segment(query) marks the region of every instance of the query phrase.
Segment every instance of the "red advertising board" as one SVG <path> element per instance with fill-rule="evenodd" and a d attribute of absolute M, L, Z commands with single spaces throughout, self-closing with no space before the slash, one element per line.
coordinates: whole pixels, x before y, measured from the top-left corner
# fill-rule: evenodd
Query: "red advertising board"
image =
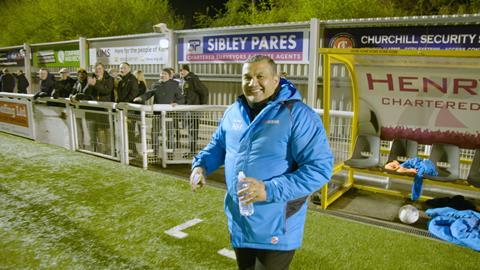
<path fill-rule="evenodd" d="M 10 102 L 0 101 L 0 122 L 19 126 L 29 128 L 29 122 L 26 104 L 12 103 Z"/>

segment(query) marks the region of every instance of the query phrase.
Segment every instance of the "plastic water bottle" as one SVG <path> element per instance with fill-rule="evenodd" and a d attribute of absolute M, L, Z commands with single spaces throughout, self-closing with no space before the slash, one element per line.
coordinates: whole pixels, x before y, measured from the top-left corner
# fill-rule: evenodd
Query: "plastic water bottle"
<path fill-rule="evenodd" d="M 240 201 L 240 197 L 239 199 L 239 206 L 240 214 L 244 216 L 251 216 L 254 212 L 254 210 L 253 203 L 248 204 L 248 205 Z M 246 178 L 246 177 L 243 171 L 240 171 L 238 175 L 237 190 L 238 191 L 249 187 L 250 183 L 241 181 L 242 179 Z"/>
<path fill-rule="evenodd" d="M 194 185 L 198 185 L 201 179 L 202 175 L 198 173 L 194 175 L 193 185 L 194 183 Z"/>

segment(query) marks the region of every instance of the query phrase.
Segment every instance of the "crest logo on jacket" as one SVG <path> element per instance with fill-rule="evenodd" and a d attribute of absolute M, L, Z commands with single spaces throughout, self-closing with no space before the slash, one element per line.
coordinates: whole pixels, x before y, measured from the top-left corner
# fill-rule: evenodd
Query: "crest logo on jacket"
<path fill-rule="evenodd" d="M 241 120 L 234 120 L 232 124 L 232 129 L 238 131 L 242 129 L 242 125 L 243 125 Z"/>

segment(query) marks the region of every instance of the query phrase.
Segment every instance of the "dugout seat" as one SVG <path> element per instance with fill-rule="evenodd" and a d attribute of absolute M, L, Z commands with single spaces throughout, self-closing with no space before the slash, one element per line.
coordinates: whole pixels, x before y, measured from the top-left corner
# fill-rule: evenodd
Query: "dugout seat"
<path fill-rule="evenodd" d="M 424 177 L 431 180 L 447 182 L 454 181 L 459 178 L 459 167 L 460 151 L 458 146 L 449 144 L 433 144 L 429 158 L 435 165 L 438 172 L 438 176 L 434 176 L 426 175 Z"/>
<path fill-rule="evenodd" d="M 409 159 L 417 157 L 418 145 L 416 141 L 405 139 L 394 139 L 392 144 L 388 158 L 386 163 L 391 163 L 394 159 L 401 163 Z M 395 170 L 391 170 L 384 168 L 385 171 L 391 173 L 396 174 L 400 174 L 404 175 L 406 173 L 399 173 Z"/>
<path fill-rule="evenodd" d="M 354 151 L 351 158 L 345 161 L 345 164 L 351 167 L 358 168 L 368 168 L 375 167 L 379 166 L 380 158 L 380 137 L 373 135 L 361 134 L 357 136 L 355 143 Z"/>
<path fill-rule="evenodd" d="M 405 139 L 395 139 L 392 143 L 391 149 L 388 157 L 387 162 L 392 162 L 390 161 L 396 160 L 400 162 L 403 162 L 411 158 L 417 157 L 417 154 L 418 144 L 416 141 Z"/>
<path fill-rule="evenodd" d="M 474 157 L 470 167 L 469 173 L 467 179 L 468 183 L 476 187 L 480 187 L 480 149 L 476 149 Z"/>

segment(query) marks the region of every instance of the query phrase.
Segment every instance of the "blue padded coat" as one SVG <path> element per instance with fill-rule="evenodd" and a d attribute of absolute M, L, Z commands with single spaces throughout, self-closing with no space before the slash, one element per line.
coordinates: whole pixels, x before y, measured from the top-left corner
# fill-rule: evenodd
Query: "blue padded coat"
<path fill-rule="evenodd" d="M 194 159 L 192 167 L 202 166 L 208 175 L 224 164 L 227 189 L 225 200 L 225 208 L 232 245 L 236 248 L 249 248 L 279 250 L 292 250 L 301 247 L 307 207 L 306 196 L 319 189 L 330 180 L 332 174 L 333 158 L 322 123 L 318 115 L 309 107 L 300 101 L 301 97 L 298 91 L 290 81 L 281 78 L 280 87 L 274 99 L 268 102 L 265 108 L 251 122 L 248 113 L 248 106 L 241 97 L 226 110 L 210 142 Z M 264 182 L 267 194 L 267 201 L 254 203 L 254 215 L 247 217 L 240 215 L 237 194 L 237 174 L 242 171 L 248 176 Z"/>
<path fill-rule="evenodd" d="M 471 248 L 477 251 L 480 251 L 480 213 L 470 210 L 459 211 L 449 207 L 429 209 L 425 213 L 432 218 L 428 226 L 428 231 L 437 237 L 446 241 Z"/>

